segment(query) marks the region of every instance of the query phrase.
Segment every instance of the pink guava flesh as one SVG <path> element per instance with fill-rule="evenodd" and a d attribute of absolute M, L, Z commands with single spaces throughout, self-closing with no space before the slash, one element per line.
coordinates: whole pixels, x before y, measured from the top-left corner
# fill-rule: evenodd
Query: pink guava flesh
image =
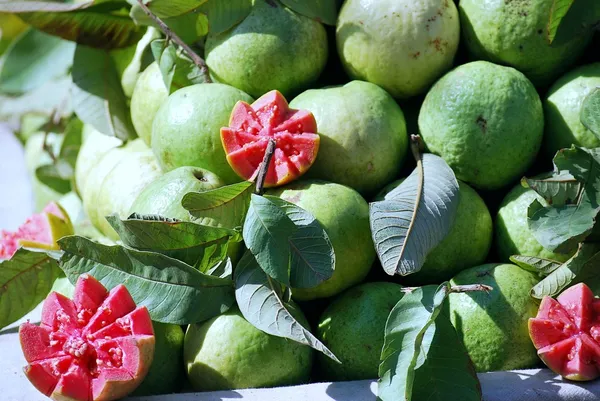
<path fill-rule="evenodd" d="M 39 391 L 55 400 L 94 401 L 108 401 L 122 398 L 137 388 L 146 375 L 153 359 L 155 340 L 151 319 L 146 307 L 137 307 L 124 285 L 117 286 L 109 292 L 92 276 L 83 274 L 77 282 L 73 301 L 53 291 L 45 301 L 42 310 L 41 324 L 37 326 L 28 322 L 21 325 L 19 335 L 22 349 L 28 365 L 24 369 L 26 376 Z"/>

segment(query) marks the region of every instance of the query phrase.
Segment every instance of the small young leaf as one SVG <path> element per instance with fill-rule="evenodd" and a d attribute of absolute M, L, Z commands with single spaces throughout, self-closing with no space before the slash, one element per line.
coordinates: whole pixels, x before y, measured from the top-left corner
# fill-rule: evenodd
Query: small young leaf
<path fill-rule="evenodd" d="M 581 114 L 580 118 L 583 125 L 593 133 L 596 137 L 600 138 L 600 88 L 597 88 L 589 94 L 584 100 L 582 107 Z"/>
<path fill-rule="evenodd" d="M 206 77 L 200 69 L 186 54 L 182 49 L 177 47 L 172 43 L 168 42 L 164 39 L 159 39 L 152 42 L 152 52 L 159 66 L 165 85 L 170 92 L 193 84 L 206 83 Z"/>
<path fill-rule="evenodd" d="M 565 171 L 555 172 L 546 177 L 536 178 L 524 178 L 522 181 L 522 186 L 531 188 L 544 198 L 549 205 L 560 206 L 568 204 L 577 203 L 583 187 L 572 175 Z"/>
<path fill-rule="evenodd" d="M 549 43 L 553 42 L 556 35 L 561 22 L 575 1 L 576 0 L 553 0 L 553 2 L 550 11 L 550 16 L 547 27 L 547 35 Z"/>
<path fill-rule="evenodd" d="M 74 284 L 80 274 L 89 273 L 110 289 L 119 284 L 125 283 L 134 300 L 138 305 L 147 307 L 153 320 L 161 322 L 181 325 L 194 323 L 206 320 L 226 311 L 234 302 L 234 292 L 231 280 L 223 279 L 207 275 L 182 262 L 158 253 L 139 251 L 119 246 L 105 246 L 82 237 L 73 236 L 60 239 L 59 244 L 64 253 L 60 261 L 60 266 Z"/>
<path fill-rule="evenodd" d="M 562 265 L 562 262 L 537 257 L 520 255 L 513 255 L 509 257 L 513 263 L 525 270 L 545 276 L 548 275 L 557 269 Z"/>
<path fill-rule="evenodd" d="M 291 9 L 298 13 L 328 25 L 335 26 L 337 21 L 339 1 L 337 0 L 281 0 L 281 2 Z"/>
<path fill-rule="evenodd" d="M 76 161 L 83 138 L 83 125 L 82 121 L 75 117 L 69 121 L 63 133 L 64 137 L 58 156 L 60 160 L 63 160 L 73 168 L 75 168 Z"/>
<path fill-rule="evenodd" d="M 282 300 L 281 293 L 283 292 L 280 284 L 271 280 L 259 266 L 252 254 L 247 251 L 237 265 L 235 271 L 235 292 L 236 300 L 242 314 L 252 325 L 268 334 L 289 339 L 311 347 L 339 363 L 335 355 L 308 330 L 297 321 L 289 310 L 290 306 L 285 304 Z"/>
<path fill-rule="evenodd" d="M 253 0 L 231 0 L 227 1 L 217 0 L 209 0 L 199 8 L 200 11 L 207 15 L 211 35 L 218 35 L 228 30 L 242 21 L 250 14 L 253 6 Z"/>
<path fill-rule="evenodd" d="M 71 180 L 73 176 L 73 168 L 65 160 L 57 160 L 55 164 L 44 165 L 36 168 L 35 173 L 36 178 L 42 183 L 60 194 L 65 194 L 71 191 Z"/>

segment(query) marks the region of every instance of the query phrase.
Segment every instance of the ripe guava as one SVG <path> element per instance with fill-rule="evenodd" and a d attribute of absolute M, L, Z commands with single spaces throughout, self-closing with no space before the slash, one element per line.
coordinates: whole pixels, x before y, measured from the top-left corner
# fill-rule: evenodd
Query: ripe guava
<path fill-rule="evenodd" d="M 589 130 L 581 123 L 580 116 L 583 102 L 590 93 L 600 86 L 600 62 L 579 67 L 569 72 L 557 80 L 549 90 L 544 101 L 545 123 L 545 134 L 543 148 L 547 157 L 552 158 L 559 149 L 571 147 L 572 144 L 589 148 L 600 147 L 600 139 Z"/>
<path fill-rule="evenodd" d="M 547 296 L 543 298 L 537 316 L 529 320 L 529 333 L 540 358 L 551 370 L 567 379 L 577 381 L 589 381 L 600 377 L 600 300 L 596 298 L 589 287 L 584 282 L 568 288 L 556 300 Z"/>
<path fill-rule="evenodd" d="M 529 338 L 527 324 L 529 318 L 534 317 L 537 311 L 537 304 L 529 295 L 531 288 L 539 282 L 536 275 L 511 264 L 485 264 L 462 271 L 450 281 L 451 285 L 485 284 L 494 288 L 489 292 L 451 293 L 448 298 L 450 319 L 466 349 L 477 371 L 481 372 L 531 368 L 539 361 Z"/>
<path fill-rule="evenodd" d="M 373 194 L 397 176 L 405 159 L 408 143 L 408 139 L 403 112 L 394 100 L 387 92 L 376 85 L 360 81 L 353 81 L 343 86 L 307 91 L 301 94 L 289 103 L 292 108 L 305 109 L 313 113 L 316 119 L 321 142 L 319 154 L 313 166 L 306 175 L 310 177 L 327 180 L 349 186 L 364 194 Z"/>
<path fill-rule="evenodd" d="M 580 35 L 561 45 L 550 45 L 547 38 L 547 29 L 555 0 L 521 0 L 517 1 L 499 0 L 460 0 L 459 10 L 464 41 L 473 58 L 486 60 L 496 63 L 510 66 L 522 72 L 538 86 L 549 84 L 581 55 L 592 35 Z"/>
<path fill-rule="evenodd" d="M 295 180 L 306 172 L 312 165 L 317 157 L 320 141 L 315 118 L 311 112 L 303 110 L 290 109 L 286 100 L 280 92 L 274 90 L 262 96 L 251 105 L 242 101 L 238 102 L 232 111 L 228 127 L 221 128 L 221 138 L 228 162 L 235 172 L 244 180 L 254 180 L 257 176 L 269 142 L 272 137 L 276 143 L 275 148 L 264 183 L 265 188 L 280 186 Z"/>
<path fill-rule="evenodd" d="M 531 189 L 525 188 L 518 183 L 506 196 L 499 207 L 495 222 L 495 241 L 496 251 L 501 261 L 508 262 L 511 255 L 519 255 L 530 256 L 564 262 L 572 256 L 574 252 L 567 254 L 561 254 L 552 252 L 544 248 L 534 237 L 528 226 L 527 210 L 529 206 L 534 200 L 538 200 L 542 205 L 546 206 L 547 204 L 544 199 Z"/>
<path fill-rule="evenodd" d="M 146 307 L 137 307 L 126 287 L 122 283 L 108 292 L 99 281 L 84 273 L 77 281 L 73 300 L 54 292 L 50 293 L 43 305 L 41 322 L 39 326 L 27 322 L 20 326 L 19 335 L 21 346 L 28 365 L 24 369 L 26 377 L 39 391 L 57 401 L 108 401 L 120 399 L 133 391 L 143 380 L 153 360 L 155 341 L 151 319 Z"/>
<path fill-rule="evenodd" d="M 306 210 L 312 214 L 327 232 L 335 253 L 335 270 L 331 278 L 312 288 L 291 290 L 294 299 L 305 301 L 320 298 L 331 297 L 364 280 L 371 268 L 376 256 L 373 242 L 371 237 L 369 221 L 369 206 L 359 193 L 348 187 L 338 184 L 317 180 L 302 180 L 278 189 L 269 191 L 269 195 L 277 196 Z"/>
<path fill-rule="evenodd" d="M 287 339 L 270 335 L 259 330 L 246 321 L 237 307 L 232 307 L 229 311 L 202 323 L 189 325 L 184 339 L 184 362 L 187 369 L 187 376 L 193 388 L 197 391 L 211 391 L 269 387 L 300 384 L 307 382 L 310 376 L 313 358 L 313 352 L 310 347 Z M 295 317 L 305 328 L 309 327 L 301 311 L 293 306 L 287 306 Z"/>
<path fill-rule="evenodd" d="M 447 0 L 382 0 L 376 1 L 346 0 L 339 14 L 336 33 L 338 52 L 346 71 L 351 78 L 368 81 L 378 85 L 385 89 L 396 98 L 405 98 L 424 93 L 434 81 L 451 68 L 458 46 L 460 35 L 459 17 L 455 4 Z"/>
<path fill-rule="evenodd" d="M 286 96 L 291 96 L 308 87 L 316 81 L 325 67 L 328 55 L 328 44 L 326 31 L 321 23 L 296 13 L 283 5 L 279 0 L 253 0 L 252 11 L 243 21 L 229 30 L 216 35 L 209 33 L 206 40 L 206 61 L 213 79 L 240 89 L 256 98 L 273 89 L 279 90 Z"/>
<path fill-rule="evenodd" d="M 317 370 L 322 380 L 334 381 L 377 379 L 381 353 L 384 343 L 385 326 L 390 312 L 403 295 L 400 285 L 387 282 L 373 282 L 360 285 L 347 290 L 334 300 L 324 311 L 319 321 L 317 336 L 340 360 L 342 364 L 337 363 L 323 355 L 317 355 Z"/>
<path fill-rule="evenodd" d="M 533 85 L 523 74 L 513 68 L 496 65 L 485 61 L 478 61 L 462 65 L 447 74 L 434 85 L 426 97 L 419 114 L 419 127 L 421 135 L 429 151 L 442 157 L 454 171 L 457 178 L 478 189 L 492 190 L 502 188 L 516 181 L 534 161 L 542 142 L 544 119 L 541 101 Z"/>
<path fill-rule="evenodd" d="M 143 139 L 148 146 L 151 146 L 152 126 L 155 117 L 161 105 L 167 100 L 169 93 L 164 82 L 160 69 L 157 63 L 153 61 L 144 71 L 140 76 L 133 91 L 130 108 L 132 123 L 139 137 Z"/>
<path fill-rule="evenodd" d="M 213 83 L 214 84 L 199 84 L 180 89 L 170 95 L 166 102 L 162 105 L 157 113 L 153 123 L 151 143 L 154 152 L 162 169 L 167 172 L 179 167 L 186 166 L 200 167 L 214 173 L 229 184 L 242 181 L 228 164 L 221 140 L 220 129 L 228 125 L 231 113 L 236 103 L 241 100 L 250 103 L 254 100 L 245 93 L 231 86 Z"/>
<path fill-rule="evenodd" d="M 459 191 L 460 199 L 453 226 L 447 235 L 427 256 L 424 264 L 419 272 L 402 277 L 402 282 L 408 285 L 417 286 L 439 283 L 450 279 L 455 275 L 466 268 L 477 266 L 485 261 L 491 247 L 493 235 L 493 228 L 492 219 L 486 204 L 476 191 L 463 182 L 459 182 Z M 399 180 L 385 187 L 375 200 L 384 199 L 387 194 L 400 185 L 403 180 Z"/>
<path fill-rule="evenodd" d="M 43 165 L 52 164 L 52 160 L 49 154 L 43 148 L 45 133 L 37 131 L 30 136 L 26 141 L 24 149 L 26 166 L 31 179 L 35 211 L 41 211 L 49 202 L 53 202 L 59 200 L 62 194 L 49 187 L 39 180 L 35 173 L 36 169 Z M 64 139 L 64 135 L 50 132 L 46 138 L 47 144 L 54 154 L 58 154 L 61 146 Z"/>

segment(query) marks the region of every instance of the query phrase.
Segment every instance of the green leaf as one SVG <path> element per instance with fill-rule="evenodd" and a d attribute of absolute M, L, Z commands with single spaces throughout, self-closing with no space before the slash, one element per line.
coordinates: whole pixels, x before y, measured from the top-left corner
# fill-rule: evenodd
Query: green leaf
<path fill-rule="evenodd" d="M 553 42 L 556 35 L 561 22 L 575 1 L 576 0 L 554 0 L 551 7 L 550 16 L 547 27 L 547 36 L 550 44 Z"/>
<path fill-rule="evenodd" d="M 285 285 L 290 286 L 290 260 L 291 256 L 290 245 L 290 237 L 298 230 L 294 223 L 281 208 L 267 198 L 252 193 L 250 204 L 243 228 L 243 237 L 247 248 L 251 251 L 260 267 L 272 278 Z"/>
<path fill-rule="evenodd" d="M 600 138 L 600 88 L 597 88 L 589 94 L 584 100 L 582 107 L 580 119 L 582 124 L 593 133 L 596 137 Z"/>
<path fill-rule="evenodd" d="M 516 255 L 511 255 L 510 259 L 513 263 L 525 270 L 545 276 L 548 275 L 560 267 L 564 263 L 553 260 L 536 257 L 532 256 Z"/>
<path fill-rule="evenodd" d="M 249 15 L 253 7 L 252 0 L 231 0 L 227 1 L 217 0 L 209 0 L 199 8 L 200 11 L 207 15 L 211 35 L 217 35 L 228 30 L 242 21 Z"/>
<path fill-rule="evenodd" d="M 333 247 L 325 230 L 312 214 L 294 204 L 274 196 L 264 196 L 270 201 L 282 209 L 298 228 L 288 239 L 291 257 L 290 278 L 290 285 L 295 288 L 311 288 L 330 278 L 333 274 L 335 266 L 335 255 Z"/>
<path fill-rule="evenodd" d="M 195 218 L 195 222 L 199 224 L 233 229 L 242 226 L 248 209 L 252 192 L 254 188 L 252 183 L 244 181 L 236 184 L 226 186 L 213 190 L 202 192 L 192 192 L 185 195 L 182 200 L 182 206 Z"/>
<path fill-rule="evenodd" d="M 18 38 L 6 53 L 0 76 L 0 91 L 16 95 L 23 94 L 39 87 L 50 80 L 66 75 L 71 66 L 75 47 L 74 44 L 44 33 L 34 29 L 30 29 Z"/>
<path fill-rule="evenodd" d="M 268 334 L 289 339 L 309 346 L 322 353 L 340 364 L 336 356 L 293 316 L 290 306 L 283 302 L 281 295 L 282 289 L 280 284 L 270 279 L 260 267 L 252 254 L 247 251 L 237 265 L 235 271 L 235 294 L 237 303 L 244 317 L 254 326 Z"/>
<path fill-rule="evenodd" d="M 159 39 L 152 42 L 152 52 L 159 66 L 166 87 L 171 91 L 194 84 L 206 83 L 206 78 L 200 69 L 187 55 L 182 49 L 164 39 Z"/>
<path fill-rule="evenodd" d="M 370 204 L 370 221 L 372 235 L 380 261 L 387 274 L 392 275 L 396 274 L 407 275 L 420 270 L 428 253 L 438 245 L 448 233 L 453 224 L 459 200 L 458 183 L 453 172 L 443 159 L 432 154 L 422 154 L 422 161 L 407 179 L 399 186 L 387 195 L 385 200 Z"/>
<path fill-rule="evenodd" d="M 153 13 L 153 14 L 162 19 L 179 16 L 191 12 L 206 2 L 208 0 L 153 0 L 144 2 Z M 138 7 L 141 9 L 137 0 L 126 0 L 134 7 Z"/>
<path fill-rule="evenodd" d="M 44 184 L 60 194 L 65 194 L 71 191 L 71 179 L 73 176 L 73 168 L 65 160 L 57 160 L 55 164 L 44 165 L 36 168 L 35 173 L 37 179 Z"/>
<path fill-rule="evenodd" d="M 125 284 L 137 304 L 147 307 L 153 320 L 161 322 L 181 325 L 194 323 L 206 320 L 225 312 L 234 303 L 234 290 L 231 280 L 223 279 L 203 274 L 194 268 L 182 262 L 158 253 L 139 251 L 119 246 L 105 246 L 82 237 L 73 236 L 60 239 L 59 244 L 64 252 L 59 264 L 73 284 L 81 273 L 89 273 L 110 289 L 119 284 Z"/>
<path fill-rule="evenodd" d="M 196 10 L 178 16 L 161 19 L 176 35 L 186 43 L 191 44 L 195 43 L 202 37 L 206 35 L 208 31 L 208 19 L 206 15 Z M 151 26 L 158 29 L 161 29 L 156 22 L 146 15 L 141 7 L 137 3 L 130 9 L 130 17 L 139 25 Z"/>
<path fill-rule="evenodd" d="M 49 293 L 55 280 L 59 277 L 61 272 L 56 261 L 43 252 L 35 252 L 21 248 L 8 260 L 0 261 L 0 329 L 16 321 L 34 309 Z"/>
<path fill-rule="evenodd" d="M 68 123 L 63 133 L 64 137 L 59 154 L 59 159 L 63 160 L 73 168 L 75 168 L 76 161 L 83 138 L 83 122 L 77 118 L 72 118 Z"/>
<path fill-rule="evenodd" d="M 337 22 L 338 8 L 339 4 L 339 0 L 279 0 L 285 5 L 298 13 L 328 25 L 335 26 Z"/>
<path fill-rule="evenodd" d="M 75 51 L 72 74 L 73 83 L 72 92 L 72 100 L 76 115 L 85 123 L 89 124 L 105 135 L 114 136 L 122 140 L 126 140 L 137 137 L 131 121 L 130 113 L 115 65 L 108 52 L 78 45 Z"/>
<path fill-rule="evenodd" d="M 568 204 L 577 203 L 583 187 L 571 174 L 566 171 L 562 171 L 552 173 L 547 176 L 539 178 L 524 178 L 521 185 L 532 189 L 542 196 L 547 203 L 554 206 L 560 206 Z"/>
<path fill-rule="evenodd" d="M 552 47 L 559 47 L 564 46 L 588 36 L 592 36 L 594 28 L 597 27 L 600 21 L 600 2 L 593 0 L 554 0 L 554 8 L 549 20 L 547 28 L 547 39 Z"/>

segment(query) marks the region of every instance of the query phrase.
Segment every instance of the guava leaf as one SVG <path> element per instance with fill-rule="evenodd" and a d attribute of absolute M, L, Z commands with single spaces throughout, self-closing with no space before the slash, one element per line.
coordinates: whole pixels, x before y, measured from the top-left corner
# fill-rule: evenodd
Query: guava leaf
<path fill-rule="evenodd" d="M 568 12 L 575 1 L 576 0 L 553 0 L 550 12 L 550 16 L 547 27 L 547 35 L 549 43 L 553 42 L 556 35 L 561 22 Z"/>
<path fill-rule="evenodd" d="M 179 221 L 158 216 L 148 216 L 133 214 L 123 221 L 117 214 L 105 217 L 119 235 L 122 242 L 127 246 L 143 251 L 157 252 L 182 261 L 197 268 L 202 272 L 206 273 L 227 258 L 227 252 L 230 239 L 239 237 L 238 233 L 233 230 L 200 225 L 193 223 Z"/>
<path fill-rule="evenodd" d="M 195 222 L 199 224 L 233 229 L 242 226 L 246 215 L 254 187 L 252 183 L 246 181 L 226 186 L 212 190 L 203 192 L 192 192 L 185 195 L 182 200 L 182 206 L 195 218 Z"/>
<path fill-rule="evenodd" d="M 63 133 L 64 137 L 59 153 L 58 158 L 65 161 L 67 163 L 73 168 L 75 168 L 76 161 L 83 139 L 83 125 L 82 121 L 75 117 L 68 122 Z"/>
<path fill-rule="evenodd" d="M 531 256 L 517 255 L 512 255 L 509 259 L 515 264 L 525 270 L 545 276 L 550 274 L 560 267 L 563 263 L 558 261 L 536 257 Z"/>
<path fill-rule="evenodd" d="M 580 118 L 583 125 L 593 133 L 596 137 L 600 138 L 600 88 L 597 88 L 589 94 L 584 100 L 582 107 Z"/>
<path fill-rule="evenodd" d="M 205 273 L 212 276 L 229 279 L 231 280 L 233 277 L 233 264 L 231 258 L 227 257 L 219 263 L 215 265 L 207 271 Z"/>
<path fill-rule="evenodd" d="M 283 290 L 280 284 L 270 279 L 260 267 L 252 254 L 247 251 L 237 265 L 234 274 L 236 300 L 242 314 L 250 323 L 263 332 L 276 336 L 286 338 L 307 345 L 324 354 L 335 361 L 340 363 L 336 356 L 307 329 L 298 322 L 290 312 L 287 305 L 282 299 Z"/>
<path fill-rule="evenodd" d="M 153 14 L 162 19 L 179 16 L 193 11 L 208 0 L 147 0 L 143 2 L 150 10 Z M 138 7 L 141 9 L 137 0 L 127 0 L 128 3 L 132 5 L 132 8 Z"/>
<path fill-rule="evenodd" d="M 16 321 L 34 309 L 49 293 L 55 280 L 60 276 L 61 272 L 56 261 L 43 252 L 35 252 L 21 248 L 8 260 L 0 261 L 0 329 Z"/>
<path fill-rule="evenodd" d="M 290 277 L 290 285 L 295 288 L 311 288 L 330 278 L 333 274 L 335 267 L 335 253 L 327 233 L 312 214 L 296 205 L 280 198 L 266 195 L 266 198 L 283 210 L 296 226 L 297 230 L 288 238 L 291 258 Z"/>
<path fill-rule="evenodd" d="M 559 47 L 567 44 L 584 36 L 591 36 L 593 29 L 600 21 L 600 3 L 595 0 L 554 0 L 554 3 L 547 27 L 547 41 L 554 47 Z"/>
<path fill-rule="evenodd" d="M 298 13 L 328 25 L 335 26 L 337 21 L 338 11 L 340 2 L 337 0 L 279 0 L 284 4 L 291 9 Z"/>
<path fill-rule="evenodd" d="M 577 203 L 583 187 L 571 174 L 566 171 L 562 171 L 552 173 L 546 177 L 536 178 L 524 178 L 521 185 L 532 189 L 545 199 L 549 205 L 558 206 L 569 204 Z"/>
<path fill-rule="evenodd" d="M 89 273 L 110 289 L 119 284 L 125 284 L 137 305 L 147 307 L 153 320 L 165 323 L 185 325 L 203 321 L 225 312 L 234 303 L 234 290 L 232 281 L 204 274 L 187 264 L 159 253 L 140 251 L 120 246 L 105 246 L 82 237 L 72 236 L 59 239 L 59 244 L 64 253 L 60 261 L 60 266 L 74 285 L 80 274 Z"/>
<path fill-rule="evenodd" d="M 453 172 L 443 159 L 433 154 L 422 154 L 422 160 L 408 178 L 399 186 L 388 194 L 385 200 L 376 202 L 370 204 L 370 221 L 372 235 L 380 262 L 388 275 L 407 275 L 420 270 L 428 253 L 440 243 L 452 228 L 459 200 L 458 183 Z"/>
<path fill-rule="evenodd" d="M 217 0 L 209 0 L 199 8 L 199 11 L 207 15 L 208 19 L 209 30 L 211 35 L 218 35 L 228 30 L 242 21 L 249 15 L 252 9 L 253 0 L 231 0 L 227 1 Z"/>
<path fill-rule="evenodd" d="M 176 35 L 186 43 L 193 44 L 208 33 L 208 17 L 197 10 L 194 10 L 177 16 L 166 18 L 162 18 L 162 22 L 166 24 Z M 147 16 L 141 7 L 137 3 L 130 9 L 130 16 L 138 25 L 151 26 L 160 29 L 158 25 L 154 20 Z"/>
<path fill-rule="evenodd" d="M 75 52 L 72 73 L 73 84 L 71 92 L 74 109 L 76 114 L 84 123 L 89 124 L 105 135 L 114 136 L 123 140 L 129 140 L 137 136 L 133 127 L 128 106 L 115 65 L 108 52 L 78 45 Z"/>
<path fill-rule="evenodd" d="M 73 176 L 73 168 L 65 160 L 58 160 L 53 164 L 43 165 L 36 168 L 35 173 L 36 178 L 42 183 L 60 194 L 65 194 L 71 191 L 71 179 Z"/>
<path fill-rule="evenodd" d="M 153 54 L 159 66 L 165 85 L 170 92 L 193 84 L 206 83 L 206 77 L 200 69 L 187 55 L 182 49 L 164 39 L 159 39 L 152 42 L 151 46 Z"/>
<path fill-rule="evenodd" d="M 37 88 L 50 80 L 65 76 L 71 67 L 75 45 L 69 42 L 34 29 L 30 29 L 13 43 L 6 53 L 0 74 L 0 91 L 10 94 L 19 95 Z"/>

